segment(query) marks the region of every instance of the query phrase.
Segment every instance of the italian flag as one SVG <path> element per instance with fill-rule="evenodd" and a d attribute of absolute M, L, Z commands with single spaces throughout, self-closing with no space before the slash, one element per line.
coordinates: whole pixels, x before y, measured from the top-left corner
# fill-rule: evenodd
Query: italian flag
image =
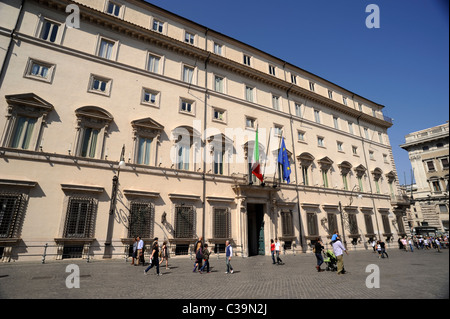
<path fill-rule="evenodd" d="M 259 160 L 259 151 L 258 132 L 258 128 L 256 131 L 256 135 L 254 149 L 252 160 L 252 174 L 256 176 L 262 183 L 263 181 L 263 177 L 261 173 L 260 165 Z"/>

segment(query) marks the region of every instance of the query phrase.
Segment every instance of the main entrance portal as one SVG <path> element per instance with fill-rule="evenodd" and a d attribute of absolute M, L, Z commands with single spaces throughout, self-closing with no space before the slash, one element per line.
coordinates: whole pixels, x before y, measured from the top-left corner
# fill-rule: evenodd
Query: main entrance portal
<path fill-rule="evenodd" d="M 257 204 L 247 203 L 248 229 L 248 245 L 249 256 L 260 255 L 265 255 L 264 225 L 264 204 Z"/>

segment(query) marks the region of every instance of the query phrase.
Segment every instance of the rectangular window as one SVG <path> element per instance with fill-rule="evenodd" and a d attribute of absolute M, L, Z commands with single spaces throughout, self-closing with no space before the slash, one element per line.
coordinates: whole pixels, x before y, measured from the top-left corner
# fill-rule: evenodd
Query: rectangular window
<path fill-rule="evenodd" d="M 214 233 L 213 234 L 214 238 L 223 238 L 223 239 L 232 237 L 231 236 L 231 223 L 229 210 L 225 208 L 214 208 L 214 227 L 213 229 Z"/>
<path fill-rule="evenodd" d="M 311 82 L 309 82 L 309 86 L 311 91 L 314 92 L 315 90 L 315 83 Z"/>
<path fill-rule="evenodd" d="M 334 213 L 327 213 L 328 227 L 330 233 L 333 233 L 338 230 L 338 226 L 336 214 Z"/>
<path fill-rule="evenodd" d="M 194 232 L 194 210 L 192 206 L 176 206 L 175 211 L 175 238 L 193 238 Z"/>
<path fill-rule="evenodd" d="M 98 54 L 98 56 L 103 58 L 110 59 L 112 58 L 113 49 L 114 45 L 114 42 L 103 39 L 101 39 Z"/>
<path fill-rule="evenodd" d="M 370 139 L 369 132 L 368 128 L 364 128 L 364 130 L 365 138 L 369 140 Z"/>
<path fill-rule="evenodd" d="M 359 187 L 359 191 L 362 192 L 364 191 L 363 184 L 362 176 L 357 176 L 358 185 Z"/>
<path fill-rule="evenodd" d="M 348 123 L 349 133 L 352 134 L 354 134 L 353 127 L 353 123 L 349 122 Z"/>
<path fill-rule="evenodd" d="M 348 218 L 350 231 L 350 234 L 355 235 L 359 233 L 358 231 L 358 227 L 356 214 L 350 213 L 352 214 L 348 214 Z"/>
<path fill-rule="evenodd" d="M 54 64 L 50 64 L 45 62 L 39 61 L 33 59 L 29 59 L 26 69 L 25 73 L 25 77 L 28 78 L 34 79 L 46 82 L 51 82 L 53 77 L 53 74 L 55 66 Z"/>
<path fill-rule="evenodd" d="M 30 141 L 32 136 L 34 127 L 37 121 L 37 118 L 23 117 L 18 117 L 16 120 L 17 122 L 14 130 L 10 147 L 15 148 L 25 149 L 29 149 L 30 145 Z"/>
<path fill-rule="evenodd" d="M 248 66 L 252 65 L 251 64 L 251 57 L 249 55 L 245 55 L 244 53 L 243 58 L 243 63 Z"/>
<path fill-rule="evenodd" d="M 301 104 L 297 103 L 295 103 L 295 112 L 296 116 L 301 117 L 302 117 L 301 106 Z"/>
<path fill-rule="evenodd" d="M 353 155 L 358 155 L 357 147 L 356 146 L 352 146 L 352 151 Z"/>
<path fill-rule="evenodd" d="M 149 165 L 150 163 L 150 155 L 152 139 L 151 138 L 139 137 L 138 140 L 138 149 L 137 164 L 142 164 Z"/>
<path fill-rule="evenodd" d="M 245 90 L 246 96 L 245 95 L 246 99 L 246 100 L 250 102 L 254 102 L 254 89 L 252 87 L 246 86 L 246 92 Z"/>
<path fill-rule="evenodd" d="M 307 223 L 308 235 L 311 236 L 317 236 L 318 234 L 318 230 L 317 217 L 315 213 L 307 213 Z"/>
<path fill-rule="evenodd" d="M 274 128 L 274 135 L 279 137 L 282 136 L 283 127 L 278 125 L 275 125 Z"/>
<path fill-rule="evenodd" d="M 349 189 L 348 186 L 348 173 L 344 173 L 346 174 L 342 174 L 342 178 L 344 190 L 348 190 Z"/>
<path fill-rule="evenodd" d="M 302 168 L 302 173 L 303 185 L 308 186 L 309 184 L 308 171 L 308 167 L 302 165 L 301 170 Z"/>
<path fill-rule="evenodd" d="M 298 141 L 305 141 L 305 132 L 301 131 L 298 131 Z"/>
<path fill-rule="evenodd" d="M 328 95 L 329 99 L 333 99 L 333 91 L 329 90 L 328 91 Z"/>
<path fill-rule="evenodd" d="M 374 231 L 372 218 L 370 214 L 364 214 L 365 224 L 367 234 L 374 234 Z"/>
<path fill-rule="evenodd" d="M 183 69 L 183 81 L 191 84 L 193 79 L 194 69 L 194 68 L 188 66 L 184 66 Z"/>
<path fill-rule="evenodd" d="M 281 212 L 282 231 L 282 235 L 285 236 L 293 236 L 294 234 L 293 219 L 293 215 L 292 211 L 284 211 L 286 212 Z"/>
<path fill-rule="evenodd" d="M 157 32 L 162 33 L 163 31 L 163 29 L 164 23 L 161 21 L 154 19 L 152 27 L 152 30 Z"/>
<path fill-rule="evenodd" d="M 224 151 L 222 150 L 214 150 L 214 174 L 224 175 L 223 174 L 223 167 Z"/>
<path fill-rule="evenodd" d="M 12 238 L 17 236 L 17 232 L 20 226 L 21 217 L 22 217 L 25 201 L 23 194 L 5 193 L 0 193 L 0 238 Z"/>
<path fill-rule="evenodd" d="M 328 170 L 322 170 L 322 171 L 323 187 L 327 188 L 329 187 L 328 178 Z"/>
<path fill-rule="evenodd" d="M 194 43 L 195 35 L 186 31 L 185 34 L 185 42 L 193 45 Z"/>
<path fill-rule="evenodd" d="M 279 98 L 280 100 L 279 96 L 272 95 L 272 105 L 275 110 L 280 110 L 280 103 Z"/>
<path fill-rule="evenodd" d="M 339 129 L 339 126 L 338 117 L 333 117 L 334 128 L 337 129 Z"/>
<path fill-rule="evenodd" d="M 318 110 L 314 110 L 314 114 L 315 120 L 316 123 L 320 123 L 320 111 Z"/>
<path fill-rule="evenodd" d="M 218 44 L 219 43 L 214 43 L 214 53 L 218 55 L 222 55 L 222 45 Z"/>
<path fill-rule="evenodd" d="M 214 90 L 217 92 L 223 93 L 224 91 L 223 84 L 224 80 L 223 77 L 218 76 L 216 75 L 214 79 Z"/>
<path fill-rule="evenodd" d="M 433 191 L 436 192 L 441 192 L 441 187 L 439 181 L 432 181 Z"/>
<path fill-rule="evenodd" d="M 225 111 L 223 110 L 218 109 L 214 109 L 213 112 L 213 119 L 217 121 L 225 122 Z"/>
<path fill-rule="evenodd" d="M 273 76 L 277 75 L 275 73 L 276 71 L 274 70 L 276 70 L 275 66 L 271 65 L 269 65 L 269 74 L 273 75 Z"/>
<path fill-rule="evenodd" d="M 254 118 L 246 117 L 246 128 L 255 128 L 255 124 L 256 120 Z"/>
<path fill-rule="evenodd" d="M 319 137 L 317 138 L 318 146 L 320 147 L 324 147 L 324 139 L 323 137 Z"/>
<path fill-rule="evenodd" d="M 59 28 L 60 28 L 60 24 L 44 19 L 43 26 L 40 34 L 40 38 L 43 40 L 48 41 L 53 43 L 57 40 L 57 36 Z"/>
<path fill-rule="evenodd" d="M 189 170 L 190 154 L 190 146 L 186 145 L 179 145 L 178 147 L 177 168 L 181 170 Z"/>
<path fill-rule="evenodd" d="M 158 104 L 158 100 L 159 92 L 147 89 L 144 88 L 143 91 L 142 96 L 142 100 L 141 102 L 145 104 L 149 104 L 155 106 L 159 105 Z"/>
<path fill-rule="evenodd" d="M 149 71 L 155 73 L 159 73 L 159 66 L 161 58 L 158 56 L 154 56 L 156 55 L 149 54 L 148 59 L 147 67 L 147 71 Z"/>
<path fill-rule="evenodd" d="M 89 238 L 93 236 L 94 226 L 94 215 L 96 208 L 95 202 L 93 198 L 82 198 L 70 197 L 68 204 L 66 218 L 65 222 L 64 235 L 65 238 Z"/>
<path fill-rule="evenodd" d="M 103 78 L 96 76 L 92 75 L 94 76 L 91 76 L 91 82 L 89 90 L 91 92 L 100 93 L 104 94 L 109 95 L 110 83 L 111 80 Z"/>
<path fill-rule="evenodd" d="M 343 143 L 338 141 L 337 143 L 337 147 L 338 151 L 343 152 Z"/>
<path fill-rule="evenodd" d="M 388 215 L 384 214 L 382 214 L 381 217 L 382 217 L 382 221 L 385 233 L 390 234 L 391 232 L 390 224 L 389 223 L 389 219 Z"/>
<path fill-rule="evenodd" d="M 99 131 L 100 130 L 87 127 L 88 128 L 84 128 L 82 143 L 81 153 L 81 157 L 84 157 L 95 158 L 97 144 L 97 140 L 99 132 Z"/>
<path fill-rule="evenodd" d="M 371 160 L 375 160 L 374 157 L 374 152 L 373 151 L 369 151 L 369 159 Z"/>
<path fill-rule="evenodd" d="M 444 170 L 448 170 L 449 168 L 449 159 L 447 158 L 441 158 L 441 161 L 442 167 Z"/>
<path fill-rule="evenodd" d="M 153 238 L 153 229 L 154 213 L 154 209 L 152 204 L 147 202 L 136 202 L 134 201 L 130 203 L 129 225 L 128 230 L 128 237 L 133 238 L 139 236 L 142 238 Z"/>
<path fill-rule="evenodd" d="M 296 75 L 292 74 L 291 75 L 291 83 L 296 84 L 297 84 L 297 82 L 296 77 L 297 79 Z"/>
<path fill-rule="evenodd" d="M 192 101 L 184 100 L 185 99 L 181 100 L 180 111 L 186 113 L 194 113 L 193 103 Z"/>
<path fill-rule="evenodd" d="M 435 167 L 433 161 L 428 161 L 426 162 L 429 173 L 431 171 L 435 171 Z"/>
<path fill-rule="evenodd" d="M 118 4 L 113 2 L 109 1 L 106 11 L 109 14 L 113 15 L 117 17 L 119 17 L 120 13 L 121 5 Z"/>

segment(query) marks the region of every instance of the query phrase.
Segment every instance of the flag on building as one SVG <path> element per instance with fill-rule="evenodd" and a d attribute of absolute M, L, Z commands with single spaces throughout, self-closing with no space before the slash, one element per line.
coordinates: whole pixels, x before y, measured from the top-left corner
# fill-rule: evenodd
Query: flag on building
<path fill-rule="evenodd" d="M 259 151 L 258 132 L 258 128 L 256 131 L 255 143 L 254 146 L 254 150 L 252 160 L 252 174 L 256 176 L 262 183 L 263 181 L 263 177 L 261 173 L 261 169 L 259 159 Z"/>
<path fill-rule="evenodd" d="M 286 148 L 285 144 L 284 137 L 282 137 L 282 141 L 278 156 L 278 163 L 281 164 L 282 168 L 281 173 L 282 171 L 282 179 L 286 181 L 289 185 L 290 181 L 290 173 L 291 175 L 290 165 Z"/>

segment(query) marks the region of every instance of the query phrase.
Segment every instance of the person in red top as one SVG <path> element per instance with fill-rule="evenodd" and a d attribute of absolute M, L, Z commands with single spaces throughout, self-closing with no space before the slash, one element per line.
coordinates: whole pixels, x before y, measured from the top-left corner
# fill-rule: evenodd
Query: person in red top
<path fill-rule="evenodd" d="M 275 253 L 275 246 L 274 241 L 275 240 L 271 239 L 271 254 L 273 262 L 273 264 L 276 264 L 274 255 Z"/>

